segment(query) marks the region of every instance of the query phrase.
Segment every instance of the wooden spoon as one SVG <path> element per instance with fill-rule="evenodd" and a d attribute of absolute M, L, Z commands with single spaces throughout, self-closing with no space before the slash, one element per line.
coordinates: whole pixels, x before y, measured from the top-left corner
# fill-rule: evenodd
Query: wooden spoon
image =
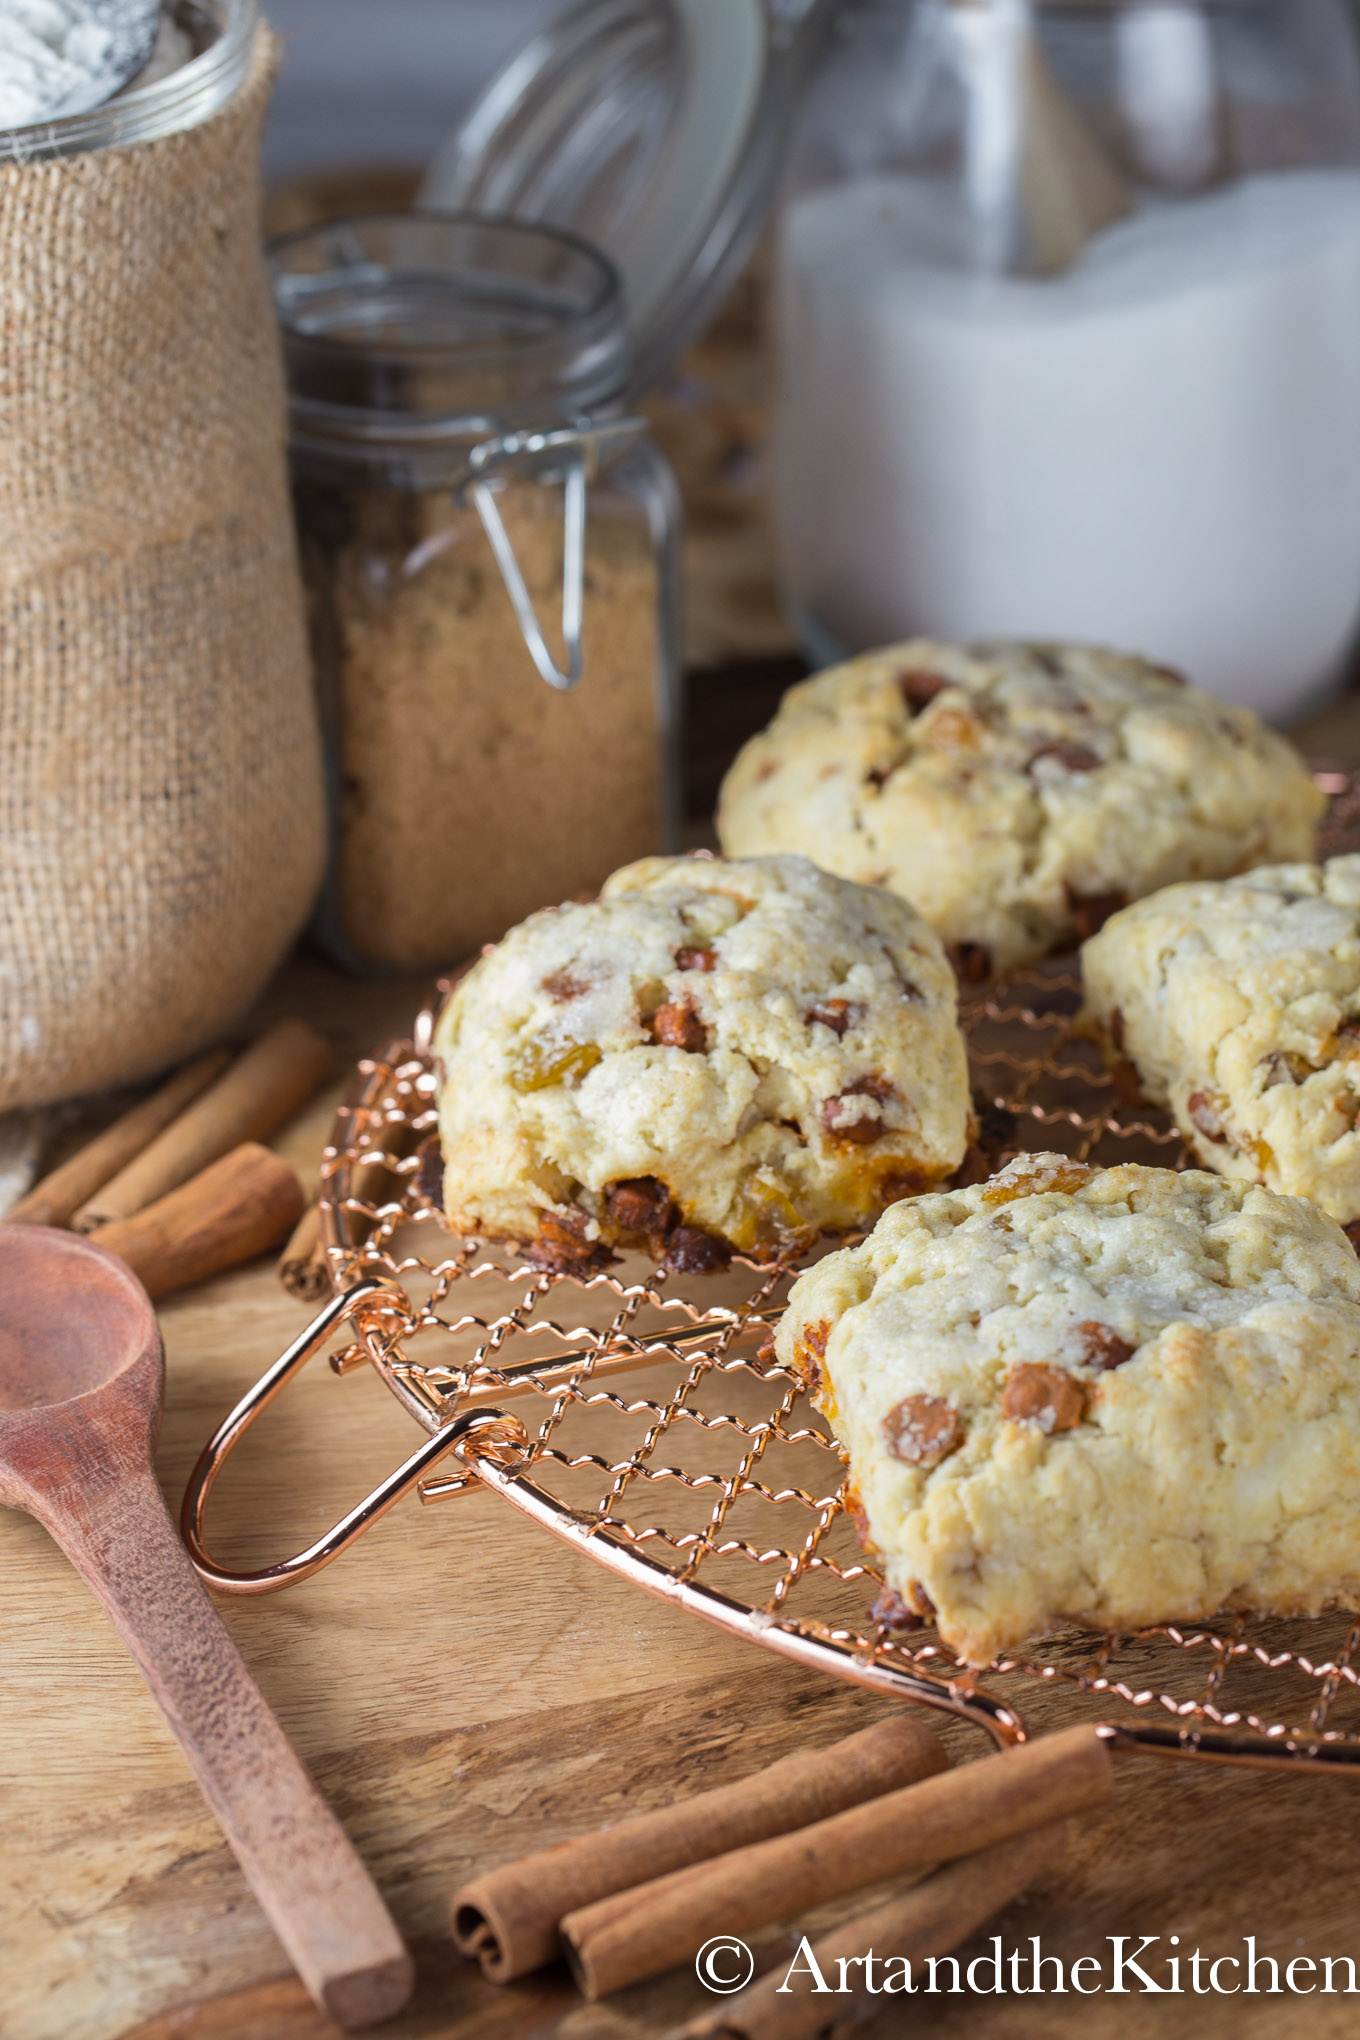
<path fill-rule="evenodd" d="M 314 1999 L 338 2023 L 356 2028 L 392 2015 L 406 2003 L 414 1980 L 411 1961 L 381 1898 L 340 1826 L 326 1807 L 256 1685 L 178 1541 L 152 1472 L 152 1450 L 160 1416 L 164 1371 L 161 1340 L 149 1300 L 132 1272 L 114 1255 L 71 1233 L 38 1227 L 0 1228 L 0 1503 L 32 1513 L 58 1542 L 109 1612 L 176 1735 L 260 1902 Z"/>

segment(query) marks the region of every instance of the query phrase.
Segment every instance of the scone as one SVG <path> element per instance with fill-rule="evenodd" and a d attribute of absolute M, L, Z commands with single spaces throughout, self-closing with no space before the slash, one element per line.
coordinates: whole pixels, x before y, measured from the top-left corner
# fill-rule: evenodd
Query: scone
<path fill-rule="evenodd" d="M 1120 906 L 1181 878 L 1222 878 L 1266 861 L 1313 857 L 1324 801 L 1297 754 L 1249 710 L 1220 703 L 1143 660 L 1085 647 L 997 643 L 962 646 L 919 640 L 858 658 L 790 689 L 771 725 L 741 751 L 722 788 L 717 824 L 724 852 L 732 856 L 798 851 L 846 878 L 888 886 L 911 900 L 952 949 L 962 976 L 976 979 L 1076 944 Z"/>
<path fill-rule="evenodd" d="M 1123 911 L 1082 950 L 1086 1023 L 1102 1035 L 1113 1055 L 1132 1062 L 1146 1096 L 1169 1108 L 1197 1157 L 1220 1174 L 1309 1198 L 1345 1226 L 1360 1216 L 1360 855 L 1315 864 L 1265 868 L 1226 883 L 1176 885 Z"/>
<path fill-rule="evenodd" d="M 703 858 L 646 859 L 613 875 L 598 901 L 541 911 L 510 932 L 461 982 L 436 1027 L 447 1218 L 456 1229 L 529 1243 L 542 1265 L 567 1269 L 599 1265 L 614 1245 L 646 1246 L 691 1269 L 720 1264 L 731 1249 L 762 1256 L 820 1231 L 870 1223 L 889 1200 L 932 1187 L 960 1165 L 970 1134 L 969 1088 L 953 976 L 937 937 L 903 900 L 829 876 L 798 856 L 729 863 Z"/>
<path fill-rule="evenodd" d="M 1206 1174 L 1124 1166 L 1099 1172 L 1052 1155 L 1022 1157 L 988 1183 L 896 1204 L 863 1245 L 830 1255 L 796 1283 L 776 1341 L 780 1360 L 808 1374 L 846 1452 L 863 1531 L 904 1614 L 936 1614 L 942 1639 L 978 1666 L 1063 1622 L 1119 1631 L 1234 1609 L 1298 1615 L 1360 1598 L 1360 1264 L 1340 1229 L 1308 1203 Z"/>

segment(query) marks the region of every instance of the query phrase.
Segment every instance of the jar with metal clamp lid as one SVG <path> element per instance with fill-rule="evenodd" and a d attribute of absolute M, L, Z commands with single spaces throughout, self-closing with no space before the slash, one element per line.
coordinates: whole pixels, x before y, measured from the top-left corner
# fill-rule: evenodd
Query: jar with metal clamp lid
<path fill-rule="evenodd" d="M 620 284 L 610 260 L 571 233 L 499 219 L 417 212 L 332 223 L 285 239 L 271 254 L 289 376 L 295 497 L 332 791 L 333 855 L 318 933 L 339 961 L 368 971 L 422 971 L 459 958 L 538 906 L 595 889 L 618 864 L 674 845 L 677 826 L 678 497 L 665 461 L 623 403 L 631 362 Z"/>

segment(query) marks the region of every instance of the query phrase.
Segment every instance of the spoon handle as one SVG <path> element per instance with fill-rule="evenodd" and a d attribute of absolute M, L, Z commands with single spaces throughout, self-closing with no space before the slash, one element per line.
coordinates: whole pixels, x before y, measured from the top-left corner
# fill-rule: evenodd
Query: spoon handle
<path fill-rule="evenodd" d="M 86 1457 L 79 1487 L 35 1510 L 109 1612 L 179 1741 L 259 1901 L 313 1998 L 340 2025 L 356 2028 L 393 2015 L 409 1998 L 414 1969 L 395 1925 L 347 1836 L 323 1801 L 249 1671 L 179 1542 L 149 1465 L 99 1451 L 102 1441 L 88 1437 L 92 1456 L 105 1459 L 97 1473 Z"/>

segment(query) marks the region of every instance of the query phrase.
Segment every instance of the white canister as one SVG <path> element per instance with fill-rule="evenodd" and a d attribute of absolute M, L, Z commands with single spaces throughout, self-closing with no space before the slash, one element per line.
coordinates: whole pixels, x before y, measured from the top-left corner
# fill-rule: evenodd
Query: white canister
<path fill-rule="evenodd" d="M 1336 683 L 1360 625 L 1360 60 L 1352 14 L 1339 0 L 1111 0 L 1099 6 L 1000 0 L 873 0 L 852 9 L 808 106 L 778 233 L 776 499 L 786 590 L 815 661 L 915 634 L 1087 639 L 1143 652 L 1277 719 L 1298 713 Z"/>

